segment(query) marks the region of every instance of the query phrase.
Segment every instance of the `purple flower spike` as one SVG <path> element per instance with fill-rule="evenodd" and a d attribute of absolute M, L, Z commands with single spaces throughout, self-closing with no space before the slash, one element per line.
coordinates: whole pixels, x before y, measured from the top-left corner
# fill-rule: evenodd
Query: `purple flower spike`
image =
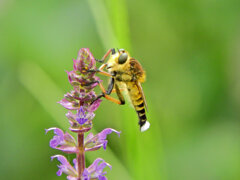
<path fill-rule="evenodd" d="M 97 158 L 88 168 L 84 170 L 83 175 L 83 179 L 85 180 L 96 179 L 103 180 L 107 180 L 107 178 L 105 176 L 106 172 L 103 172 L 103 170 L 107 165 L 110 169 L 112 168 L 110 164 L 106 163 L 103 159 L 99 158 Z"/>
<path fill-rule="evenodd" d="M 49 131 L 53 130 L 55 134 L 55 135 L 50 141 L 50 147 L 56 149 L 60 150 L 67 153 L 76 153 L 77 151 L 75 139 L 68 133 L 66 131 L 65 135 L 64 133 L 61 129 L 53 127 L 53 128 L 46 129 L 46 134 Z"/>
<path fill-rule="evenodd" d="M 85 151 L 92 151 L 102 148 L 106 150 L 106 147 L 108 142 L 107 135 L 113 132 L 120 134 L 120 132 L 110 128 L 105 129 L 99 133 L 94 135 L 90 132 L 86 138 L 85 133 L 91 130 L 93 126 L 93 119 L 95 115 L 94 113 L 98 108 L 102 100 L 98 99 L 94 89 L 102 81 L 99 77 L 95 76 L 97 72 L 96 61 L 92 54 L 88 48 L 81 48 L 76 59 L 73 59 L 73 69 L 67 72 L 68 79 L 73 89 L 65 94 L 63 99 L 58 102 L 60 104 L 69 111 L 66 116 L 70 124 L 69 130 L 77 134 L 77 142 L 68 132 L 64 132 L 60 129 L 55 127 L 46 129 L 46 133 L 53 130 L 55 135 L 53 137 L 50 141 L 50 147 L 56 149 L 60 150 L 66 153 L 75 153 L 77 158 L 73 160 L 73 167 L 63 155 L 56 155 L 51 157 L 52 161 L 56 157 L 60 162 L 59 169 L 56 175 L 61 176 L 63 172 L 67 175 L 67 179 L 70 180 L 107 180 L 106 173 L 103 169 L 107 166 L 111 168 L 112 167 L 101 158 L 96 159 L 88 168 L 85 168 Z"/>
<path fill-rule="evenodd" d="M 77 115 L 76 119 L 79 124 L 82 125 L 88 120 L 86 117 L 85 111 L 84 110 L 82 106 L 81 106 L 79 110 L 77 111 Z"/>
<path fill-rule="evenodd" d="M 59 159 L 57 160 L 62 164 L 58 165 L 59 169 L 57 172 L 57 175 L 59 176 L 63 175 L 61 174 L 64 173 L 68 175 L 67 178 L 67 179 L 72 180 L 77 180 L 77 175 L 78 177 L 77 170 L 73 167 L 72 166 L 64 156 L 60 155 L 54 155 L 56 156 L 52 156 L 51 159 L 52 161 L 55 158 Z"/>
<path fill-rule="evenodd" d="M 105 129 L 96 135 L 95 136 L 91 133 L 89 133 L 89 134 L 85 140 L 85 151 L 93 151 L 98 149 L 102 147 L 103 147 L 105 151 L 106 149 L 107 143 L 108 141 L 106 139 L 108 134 L 111 134 L 113 132 L 117 133 L 119 136 L 120 134 L 121 133 L 115 130 L 110 128 L 107 128 Z"/>

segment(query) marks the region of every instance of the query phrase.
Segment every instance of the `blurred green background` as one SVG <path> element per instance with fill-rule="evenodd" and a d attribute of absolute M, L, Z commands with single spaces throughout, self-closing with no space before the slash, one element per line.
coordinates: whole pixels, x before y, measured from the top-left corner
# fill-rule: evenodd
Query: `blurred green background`
<path fill-rule="evenodd" d="M 139 60 L 147 73 L 147 80 L 143 87 L 149 107 L 148 118 L 151 123 L 151 128 L 146 133 L 140 133 L 137 124 L 137 116 L 131 105 L 119 106 L 105 100 L 96 112 L 94 123 L 95 131 L 100 131 L 104 128 L 109 127 L 122 131 L 120 139 L 115 135 L 109 135 L 108 149 L 87 153 L 87 166 L 97 157 L 102 157 L 113 166 L 112 171 L 108 170 L 107 178 L 117 180 L 149 180 L 236 180 L 240 179 L 240 59 L 240 0 L 182 0 L 150 0 L 146 1 L 126 0 L 45 0 L 39 1 L 21 0 L 0 0 L 0 139 L 0 179 L 14 180 L 25 179 L 57 179 L 66 179 L 64 175 L 59 178 L 56 174 L 58 161 L 50 162 L 50 156 L 60 152 L 52 149 L 47 145 L 53 134 L 44 135 L 44 129 L 55 126 L 68 130 L 68 124 L 65 116 L 66 110 L 57 103 L 70 88 L 65 70 L 72 70 L 72 58 L 76 58 L 78 50 L 83 47 L 88 47 L 96 58 L 101 58 L 108 48 L 116 47 L 128 49 L 132 56 Z"/>

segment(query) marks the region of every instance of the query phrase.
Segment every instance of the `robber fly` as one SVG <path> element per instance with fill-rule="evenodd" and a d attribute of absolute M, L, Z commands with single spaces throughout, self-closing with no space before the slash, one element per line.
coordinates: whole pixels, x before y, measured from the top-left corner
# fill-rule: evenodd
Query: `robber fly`
<path fill-rule="evenodd" d="M 121 92 L 121 88 L 126 89 L 133 105 L 138 115 L 140 128 L 141 132 L 146 131 L 150 127 L 150 123 L 147 121 L 145 109 L 147 109 L 147 106 L 144 94 L 142 88 L 141 83 L 145 82 L 145 73 L 142 67 L 138 61 L 130 56 L 128 52 L 123 49 L 115 50 L 114 48 L 110 50 L 105 54 L 101 60 L 95 60 L 99 62 L 104 63 L 98 70 L 96 71 L 102 74 L 111 77 L 109 85 L 106 91 L 100 82 L 100 87 L 103 93 L 96 98 L 98 99 L 104 97 L 109 100 L 113 102 L 121 105 L 125 104 L 124 98 Z M 117 94 L 119 100 L 109 96 L 114 90 Z M 110 55 L 109 60 L 108 58 L 107 64 L 103 61 Z M 103 71 L 105 67 L 109 72 Z"/>

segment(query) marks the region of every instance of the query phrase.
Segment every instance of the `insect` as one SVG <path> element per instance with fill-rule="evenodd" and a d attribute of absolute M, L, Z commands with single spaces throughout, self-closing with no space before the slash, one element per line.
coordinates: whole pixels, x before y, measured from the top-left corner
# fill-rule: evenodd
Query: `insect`
<path fill-rule="evenodd" d="M 111 78 L 107 90 L 103 86 L 100 82 L 100 87 L 103 93 L 96 98 L 97 99 L 104 97 L 109 100 L 113 102 L 121 105 L 125 104 L 124 98 L 121 92 L 121 88 L 126 89 L 128 94 L 135 109 L 137 113 L 139 119 L 139 123 L 141 132 L 145 131 L 150 127 L 150 123 L 147 120 L 145 109 L 147 109 L 147 106 L 144 94 L 142 88 L 141 83 L 145 82 L 145 73 L 142 67 L 138 61 L 130 56 L 128 52 L 123 49 L 116 50 L 112 48 L 105 54 L 101 60 L 95 60 L 102 63 L 103 63 L 97 71 L 98 72 Z M 113 92 L 117 92 L 118 100 L 109 95 Z M 110 55 L 109 59 L 108 59 L 107 63 L 104 63 L 105 59 Z M 103 71 L 105 67 L 109 72 Z"/>

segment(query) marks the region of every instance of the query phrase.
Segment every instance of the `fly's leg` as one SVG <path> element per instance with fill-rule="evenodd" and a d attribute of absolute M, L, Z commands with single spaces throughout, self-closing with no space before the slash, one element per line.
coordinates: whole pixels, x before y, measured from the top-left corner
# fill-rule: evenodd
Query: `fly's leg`
<path fill-rule="evenodd" d="M 111 93 L 117 93 L 117 92 L 116 88 L 114 88 Z M 120 92 L 124 91 L 126 89 L 120 88 L 119 87 Z"/>
<path fill-rule="evenodd" d="M 91 82 L 82 84 L 82 86 L 92 86 L 90 85 L 97 83 L 101 83 L 98 81 L 93 81 Z"/>
<path fill-rule="evenodd" d="M 103 56 L 101 60 L 96 59 L 94 60 L 100 63 L 104 63 L 104 62 L 108 55 L 112 52 L 112 54 L 115 54 L 115 50 L 113 47 L 111 50 L 110 48 L 104 56 Z"/>
<path fill-rule="evenodd" d="M 109 49 L 106 54 L 105 54 L 101 60 L 94 59 L 98 62 L 103 63 L 104 63 L 104 64 L 101 65 L 99 69 L 95 70 L 95 69 L 86 70 L 89 72 L 96 72 L 109 77 L 111 77 L 113 76 L 109 73 L 103 70 L 107 65 L 107 64 L 103 62 L 105 61 L 105 60 L 112 51 L 112 54 L 115 54 L 115 49 L 113 48 L 111 49 Z"/>
<path fill-rule="evenodd" d="M 110 95 L 113 89 L 114 85 L 114 78 L 111 78 L 111 80 L 108 86 L 107 92 L 101 83 L 99 84 L 100 86 L 101 91 L 102 89 L 102 94 L 98 96 L 97 97 L 92 103 L 99 99 L 103 97 L 110 101 L 111 101 L 117 104 L 121 105 L 125 103 L 125 100 L 124 103 L 121 99 L 119 100 L 112 97 Z"/>
<path fill-rule="evenodd" d="M 101 65 L 99 69 L 98 69 L 100 74 L 110 77 L 112 77 L 112 74 L 109 73 L 103 70 L 107 65 L 106 63 L 102 65 Z"/>
<path fill-rule="evenodd" d="M 113 75 L 103 70 L 107 65 L 106 63 L 104 64 L 102 64 L 99 69 L 95 70 L 95 69 L 86 70 L 89 72 L 95 72 L 109 77 L 113 77 L 111 76 Z"/>
<path fill-rule="evenodd" d="M 121 103 L 121 105 L 125 104 L 125 100 L 121 92 L 121 89 L 117 86 L 119 85 L 115 84 L 115 89 L 118 97 Z"/>
<path fill-rule="evenodd" d="M 99 84 L 100 86 L 101 91 L 102 89 L 102 94 L 98 96 L 97 97 L 92 103 L 101 98 L 104 97 L 109 100 L 117 104 L 125 104 L 125 102 L 122 95 L 121 94 L 120 90 L 116 85 L 115 87 L 115 91 L 116 91 L 119 98 L 119 100 L 114 98 L 110 96 L 109 96 L 113 90 L 114 84 L 114 80 L 113 75 L 103 70 L 107 65 L 106 63 L 104 63 L 105 59 L 107 58 L 110 53 L 114 54 L 116 53 L 114 48 L 110 49 L 106 53 L 101 60 L 94 59 L 98 62 L 103 63 L 98 70 L 91 69 L 87 71 L 90 72 L 96 72 L 109 77 L 112 77 L 110 83 L 109 83 L 107 91 L 105 89 L 101 83 Z"/>

